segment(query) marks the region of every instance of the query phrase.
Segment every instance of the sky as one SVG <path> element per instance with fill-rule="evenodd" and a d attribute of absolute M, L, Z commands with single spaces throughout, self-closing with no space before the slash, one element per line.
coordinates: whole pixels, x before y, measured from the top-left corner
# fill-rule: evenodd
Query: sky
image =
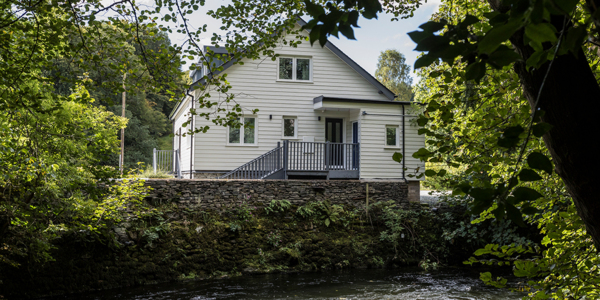
<path fill-rule="evenodd" d="M 420 7 L 412 18 L 396 21 L 391 21 L 392 15 L 380 15 L 378 19 L 368 20 L 361 17 L 358 22 L 359 28 L 355 29 L 356 40 L 348 40 L 340 34 L 340 39 L 330 36 L 329 41 L 335 45 L 367 71 L 374 74 L 380 52 L 389 49 L 396 49 L 401 53 L 405 55 L 407 64 L 412 67 L 419 53 L 413 50 L 416 46 L 408 36 L 407 33 L 418 29 L 419 25 L 428 21 L 430 17 L 438 8 L 440 0 L 429 0 Z M 229 0 L 211 0 L 206 2 L 205 6 L 200 8 L 190 20 L 190 25 L 197 28 L 207 24 L 207 32 L 203 33 L 201 42 L 206 45 L 210 45 L 210 38 L 213 32 L 220 34 L 221 22 L 206 15 L 206 11 L 213 10 L 222 5 L 229 4 Z M 185 36 L 174 33 L 170 35 L 171 43 L 181 44 L 184 40 Z M 419 80 L 413 72 L 413 85 Z"/>

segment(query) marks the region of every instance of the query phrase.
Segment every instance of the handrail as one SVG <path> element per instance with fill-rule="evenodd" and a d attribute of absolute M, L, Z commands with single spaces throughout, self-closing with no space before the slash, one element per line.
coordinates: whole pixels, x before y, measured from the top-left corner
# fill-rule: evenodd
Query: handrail
<path fill-rule="evenodd" d="M 277 147 L 233 170 L 217 178 L 220 179 L 262 179 L 284 168 L 283 158 L 284 146 L 280 146 L 279 142 Z"/>

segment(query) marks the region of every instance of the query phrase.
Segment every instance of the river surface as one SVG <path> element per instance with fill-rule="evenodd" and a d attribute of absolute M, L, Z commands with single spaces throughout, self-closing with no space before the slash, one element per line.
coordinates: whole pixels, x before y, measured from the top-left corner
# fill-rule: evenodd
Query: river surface
<path fill-rule="evenodd" d="M 130 288 L 124 288 L 63 297 L 54 297 L 49 299 L 83 299 L 102 300 L 107 299 L 172 300 L 236 299 L 408 299 L 412 300 L 427 299 L 488 299 L 492 300 L 521 299 L 525 294 L 511 292 L 507 290 L 485 286 L 478 278 L 480 272 L 470 269 L 448 269 L 426 272 L 416 268 L 405 268 L 393 270 L 358 270 L 289 274 L 276 274 L 258 275 L 164 284 Z"/>

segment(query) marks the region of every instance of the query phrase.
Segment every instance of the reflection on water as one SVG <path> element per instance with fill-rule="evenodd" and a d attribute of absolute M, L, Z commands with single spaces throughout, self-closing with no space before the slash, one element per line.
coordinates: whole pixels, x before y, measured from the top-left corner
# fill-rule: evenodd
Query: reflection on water
<path fill-rule="evenodd" d="M 427 299 L 492 299 L 496 300 L 519 299 L 525 295 L 485 286 L 478 278 L 478 271 L 459 269 L 446 269 L 438 271 L 424 272 L 415 268 L 406 268 L 399 270 L 355 270 L 323 273 L 277 274 L 259 275 L 181 283 L 173 283 L 131 288 L 126 288 L 51 299 L 92 299 L 96 300 L 113 299 L 165 300 L 178 299 L 184 300 L 225 299 L 385 299 L 408 299 L 412 300 Z"/>

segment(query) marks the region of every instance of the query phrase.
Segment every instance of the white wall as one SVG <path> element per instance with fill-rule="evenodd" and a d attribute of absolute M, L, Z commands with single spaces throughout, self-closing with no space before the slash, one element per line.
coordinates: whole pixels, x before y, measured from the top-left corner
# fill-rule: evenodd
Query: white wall
<path fill-rule="evenodd" d="M 315 136 L 315 142 L 325 142 L 325 119 L 328 117 L 344 119 L 344 142 L 352 142 L 352 128 L 351 121 L 359 120 L 361 148 L 361 178 L 401 178 L 401 166 L 390 159 L 394 150 L 384 149 L 385 124 L 402 121 L 400 117 L 385 118 L 359 115 L 363 109 L 371 112 L 390 113 L 390 109 L 396 109 L 395 114 L 400 114 L 400 105 L 357 103 L 335 103 L 341 107 L 340 111 L 314 111 L 313 98 L 320 96 L 357 99 L 388 100 L 384 95 L 379 94 L 377 89 L 327 48 L 322 48 L 316 44 L 313 48 L 309 42 L 304 42 L 296 48 L 282 46 L 276 49 L 277 53 L 284 55 L 308 57 L 312 58 L 312 82 L 285 82 L 277 81 L 277 62 L 269 59 L 250 61 L 244 61 L 244 65 L 235 65 L 226 70 L 228 81 L 233 88 L 229 91 L 235 95 L 235 101 L 240 104 L 248 115 L 252 109 L 258 109 L 256 129 L 257 146 L 243 146 L 227 145 L 227 128 L 218 126 L 203 118 L 196 116 L 196 127 L 207 125 L 211 127 L 207 133 L 195 134 L 194 169 L 205 171 L 228 171 L 238 167 L 275 147 L 278 141 L 282 140 L 283 116 L 297 116 L 298 127 L 297 140 L 301 141 L 304 136 Z M 409 130 L 408 119 L 406 123 L 407 129 L 407 166 L 417 166 L 411 156 L 413 150 L 423 147 L 423 138 L 416 135 L 416 128 Z M 186 120 L 184 116 L 189 109 L 189 104 L 179 110 L 175 120 L 175 131 Z M 182 154 L 183 171 L 189 169 L 189 150 L 185 145 Z M 211 91 L 212 100 L 225 97 Z"/>
<path fill-rule="evenodd" d="M 317 45 L 311 47 L 307 41 L 294 48 L 282 46 L 275 50 L 278 54 L 308 57 L 312 58 L 313 83 L 299 82 L 285 82 L 277 81 L 277 63 L 269 59 L 264 60 L 244 61 L 245 65 L 235 65 L 226 70 L 228 80 L 233 88 L 229 91 L 236 95 L 235 100 L 248 112 L 253 109 L 259 109 L 257 116 L 257 146 L 235 146 L 227 145 L 227 129 L 216 125 L 202 118 L 196 118 L 198 126 L 210 125 L 211 129 L 206 133 L 196 135 L 195 170 L 231 170 L 272 149 L 282 137 L 282 116 L 296 116 L 298 123 L 298 141 L 304 136 L 314 136 L 316 142 L 324 142 L 324 126 L 326 117 L 342 118 L 347 122 L 349 117 L 348 112 L 314 112 L 313 99 L 319 96 L 344 97 L 362 99 L 387 100 L 386 96 L 378 94 L 377 89 L 330 51 Z M 219 97 L 214 93 L 210 93 L 214 97 Z M 323 117 L 318 122 L 318 116 Z"/>
<path fill-rule="evenodd" d="M 392 160 L 392 156 L 394 152 L 398 152 L 402 153 L 403 148 L 402 143 L 402 131 L 399 137 L 399 147 L 395 148 L 385 146 L 385 131 L 386 125 L 397 125 L 400 131 L 402 130 L 402 106 L 397 104 L 385 104 L 326 102 L 322 106 L 329 108 L 346 108 L 359 109 L 361 112 L 358 117 L 360 130 L 361 154 L 361 178 L 402 178 L 402 165 Z M 406 117 L 405 122 L 405 164 L 408 169 L 406 175 L 411 174 L 416 168 L 420 168 L 420 172 L 424 172 L 424 164 L 417 159 L 413 158 L 412 154 L 424 146 L 424 136 L 417 135 L 418 127 L 410 120 L 415 117 Z M 405 112 L 408 116 L 410 110 L 408 105 Z M 410 180 L 416 180 L 416 178 L 406 178 Z M 361 114 L 364 111 L 368 113 L 365 115 Z M 349 134 L 347 138 L 352 138 Z"/>

